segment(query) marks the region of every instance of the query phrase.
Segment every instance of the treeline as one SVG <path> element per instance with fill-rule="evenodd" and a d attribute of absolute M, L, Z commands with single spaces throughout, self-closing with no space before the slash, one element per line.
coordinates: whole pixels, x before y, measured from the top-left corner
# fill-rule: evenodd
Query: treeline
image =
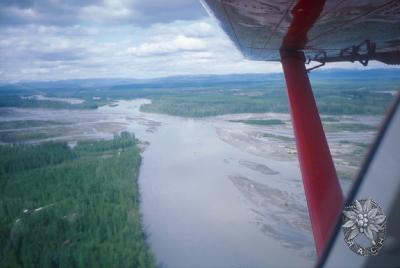
<path fill-rule="evenodd" d="M 285 122 L 279 119 L 245 119 L 241 120 L 229 120 L 230 122 L 245 123 L 243 124 L 258 125 L 266 126 L 277 125 L 284 125 L 285 123 Z"/>
<path fill-rule="evenodd" d="M 380 115 L 384 114 L 394 97 L 392 94 L 383 92 L 373 92 L 362 90 L 357 91 L 351 91 L 329 92 L 316 92 L 316 99 L 318 107 L 321 113 L 336 115 L 350 115 L 354 114 L 363 115 Z"/>
<path fill-rule="evenodd" d="M 90 141 L 80 142 L 72 149 L 64 143 L 52 143 L 37 145 L 0 146 L 0 263 L 0 267 L 155 267 L 155 260 L 146 242 L 139 210 L 139 194 L 137 180 L 140 161 L 140 157 L 134 136 L 128 133 L 124 133 L 109 141 Z"/>
<path fill-rule="evenodd" d="M 273 112 L 287 112 L 287 105 L 284 93 L 272 93 L 261 96 L 245 96 L 235 95 L 235 93 L 227 92 L 220 93 L 220 92 L 192 92 L 174 96 L 165 96 L 152 98 L 152 103 L 142 105 L 140 109 L 144 112 L 163 113 L 180 116 L 189 117 L 199 117 L 212 116 L 224 114 L 245 113 L 251 112 L 254 113 L 258 113 L 270 111 Z"/>
<path fill-rule="evenodd" d="M 230 91 L 202 92 L 198 91 L 194 92 L 151 97 L 153 103 L 141 105 L 141 111 L 145 112 L 162 113 L 173 115 L 188 117 L 200 117 L 239 113 L 252 113 L 275 112 L 288 113 L 287 97 L 284 90 L 273 90 L 269 92 L 265 91 L 261 91 L 259 96 L 249 96 L 247 91 L 228 92 Z M 393 98 L 393 95 L 386 92 L 373 92 L 366 90 L 358 90 L 348 91 L 341 89 L 336 90 L 330 85 L 329 90 L 324 88 L 324 85 L 317 85 L 315 92 L 317 105 L 320 112 L 324 114 L 339 115 L 383 115 Z"/>
<path fill-rule="evenodd" d="M 85 102 L 77 104 L 71 104 L 66 102 L 46 100 L 38 100 L 30 98 L 20 98 L 24 95 L 10 95 L 5 92 L 0 92 L 0 107 L 9 107 L 32 108 L 38 108 L 61 109 L 96 109 L 102 105 L 106 104 L 106 101 L 87 99 Z"/>
<path fill-rule="evenodd" d="M 13 129 L 25 128 L 38 127 L 54 125 L 64 125 L 68 123 L 49 120 L 17 120 L 15 121 L 6 121 L 0 122 L 0 130 Z"/>

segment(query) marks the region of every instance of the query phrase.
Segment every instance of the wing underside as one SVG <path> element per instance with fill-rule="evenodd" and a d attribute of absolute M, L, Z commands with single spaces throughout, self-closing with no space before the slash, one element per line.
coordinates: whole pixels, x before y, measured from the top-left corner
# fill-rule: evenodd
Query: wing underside
<path fill-rule="evenodd" d="M 279 50 L 284 49 L 290 49 L 303 50 L 309 59 L 316 60 L 324 58 L 327 62 L 332 61 L 340 61 L 344 58 L 348 60 L 357 55 L 367 55 L 372 58 L 391 64 L 398 64 L 396 57 L 400 59 L 400 0 L 334 0 L 318 1 L 296 0 L 202 0 L 210 14 L 216 17 L 225 32 L 245 57 L 252 60 L 269 61 L 280 61 Z M 303 41 L 290 45 L 284 43 L 289 34 L 301 32 L 302 26 L 306 36 Z M 290 29 L 296 21 L 296 16 L 300 22 L 296 30 L 291 33 Z M 307 28 L 307 19 L 316 16 L 311 26 Z"/>

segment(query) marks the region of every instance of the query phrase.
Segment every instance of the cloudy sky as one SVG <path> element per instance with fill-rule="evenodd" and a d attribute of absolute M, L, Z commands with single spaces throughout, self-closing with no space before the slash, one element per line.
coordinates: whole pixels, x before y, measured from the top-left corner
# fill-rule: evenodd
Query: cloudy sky
<path fill-rule="evenodd" d="M 220 29 L 214 20 L 208 16 L 198 0 L 19 0 L 0 0 L 0 81 L 41 80 L 53 80 L 75 78 L 107 78 L 111 77 L 144 78 L 183 74 L 246 73 L 253 72 L 281 72 L 280 63 L 251 62 L 244 59 Z M 346 64 L 342 66 L 353 68 L 353 65 Z"/>

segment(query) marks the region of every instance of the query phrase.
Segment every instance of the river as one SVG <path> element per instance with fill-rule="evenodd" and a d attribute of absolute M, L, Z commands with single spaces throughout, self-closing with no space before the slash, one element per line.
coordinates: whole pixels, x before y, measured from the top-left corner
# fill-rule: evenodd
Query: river
<path fill-rule="evenodd" d="M 287 161 L 269 160 L 246 152 L 223 141 L 219 136 L 217 130 L 225 121 L 210 119 L 188 119 L 164 115 L 142 114 L 136 110 L 138 116 L 161 124 L 155 132 L 133 130 L 140 139 L 151 143 L 144 152 L 140 175 L 141 202 L 144 225 L 149 236 L 149 241 L 159 263 L 169 267 L 307 267 L 312 266 L 315 257 L 298 165 L 296 161 Z"/>
<path fill-rule="evenodd" d="M 149 243 L 160 265 L 169 267 L 312 267 L 316 259 L 298 163 L 293 142 L 262 137 L 260 133 L 266 129 L 275 135 L 292 136 L 290 125 L 262 127 L 232 122 L 228 119 L 237 119 L 238 115 L 213 117 L 202 119 L 189 119 L 165 115 L 141 113 L 138 107 L 149 100 L 133 100 L 129 101 L 119 101 L 117 105 L 102 107 L 96 110 L 79 111 L 75 110 L 16 109 L 4 113 L 2 120 L 31 119 L 69 121 L 72 126 L 61 126 L 66 130 L 57 139 L 72 141 L 88 138 L 109 138 L 116 132 L 127 130 L 134 132 L 137 138 L 147 144 L 140 170 L 139 183 L 141 195 L 141 212 Z M 359 133 L 339 133 L 327 136 L 329 141 L 345 135 L 347 140 L 360 139 Z M 283 114 L 265 114 L 266 117 L 288 120 L 290 116 Z M 370 141 L 374 133 L 364 133 L 363 140 Z M 347 192 L 350 183 L 342 180 L 342 185 Z"/>

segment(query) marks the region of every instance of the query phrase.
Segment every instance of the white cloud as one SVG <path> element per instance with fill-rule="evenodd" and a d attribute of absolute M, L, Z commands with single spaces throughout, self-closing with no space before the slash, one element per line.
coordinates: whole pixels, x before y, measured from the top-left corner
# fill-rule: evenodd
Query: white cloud
<path fill-rule="evenodd" d="M 101 22 L 106 22 L 111 20 L 114 21 L 118 21 L 129 20 L 130 17 L 134 16 L 135 12 L 128 3 L 131 1 L 111 0 L 105 0 L 102 4 L 96 3 L 92 5 L 87 6 L 80 9 L 80 17 L 83 21 L 86 20 Z"/>
<path fill-rule="evenodd" d="M 153 42 L 147 42 L 140 45 L 136 47 L 129 47 L 127 51 L 131 54 L 138 56 L 150 56 L 181 52 L 188 51 L 198 51 L 206 49 L 206 42 L 199 38 L 187 37 L 183 35 L 179 35 L 171 39 L 158 40 Z"/>
<path fill-rule="evenodd" d="M 141 25 L 93 23 L 93 18 L 81 16 L 75 23 L 66 25 L 31 23 L 25 25 L 0 27 L 0 81 L 35 80 L 50 80 L 80 78 L 104 78 L 119 77 L 142 78 L 184 74 L 204 74 L 247 73 L 256 72 L 260 73 L 281 72 L 281 67 L 280 63 L 257 62 L 245 60 L 218 26 L 211 18 L 186 21 L 180 20 L 169 23 L 154 23 L 146 27 Z M 108 1 L 98 7 L 104 11 L 105 6 L 111 6 L 110 14 L 98 13 L 97 19 L 104 19 L 103 15 L 112 17 L 111 21 L 121 19 L 126 15 L 124 9 L 127 5 L 124 1 Z M 357 68 L 358 64 L 339 64 L 326 66 L 353 68 Z M 80 14 L 87 12 L 92 5 L 86 4 L 87 9 L 81 9 Z M 150 3 L 142 7 L 148 10 L 154 5 Z M 96 0 L 84 0 L 88 3 Z M 129 9 L 134 16 L 134 9 Z M 379 64 L 371 66 L 380 67 Z M 170 0 L 176 2 L 180 0 Z"/>
<path fill-rule="evenodd" d="M 172 24 L 155 24 L 151 27 L 149 29 L 150 32 L 159 34 L 160 35 L 177 35 L 182 34 L 188 36 L 195 37 L 199 37 L 212 36 L 218 33 L 217 29 L 213 28 L 209 21 L 210 20 L 200 20 L 191 22 L 185 21 L 178 21 Z"/>
<path fill-rule="evenodd" d="M 49 70 L 45 68 L 30 68 L 26 69 L 22 69 L 21 72 L 22 74 L 31 75 L 40 75 L 45 74 L 49 72 Z"/>

